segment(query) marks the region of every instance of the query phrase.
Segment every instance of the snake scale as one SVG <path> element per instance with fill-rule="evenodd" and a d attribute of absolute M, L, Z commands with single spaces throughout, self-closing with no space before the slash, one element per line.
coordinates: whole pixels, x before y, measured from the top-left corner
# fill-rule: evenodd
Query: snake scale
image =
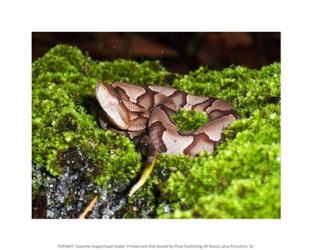
<path fill-rule="evenodd" d="M 153 85 L 145 86 L 140 86 L 124 83 L 103 84 L 101 81 L 96 87 L 96 98 L 101 108 L 99 114 L 100 125 L 105 129 L 111 129 L 117 132 L 125 135 L 132 139 L 139 149 L 147 158 L 145 167 L 138 182 L 132 188 L 129 193 L 131 197 L 144 183 L 150 174 L 152 170 L 157 153 L 170 154 L 185 154 L 193 156 L 197 155 L 201 151 L 206 151 L 213 153 L 217 144 L 223 139 L 223 132 L 226 127 L 239 118 L 238 114 L 233 108 L 230 102 L 212 97 L 208 97 L 191 95 L 173 88 Z M 192 110 L 205 112 L 210 120 L 196 131 L 181 133 L 172 119 L 172 115 L 178 112 L 182 108 L 188 110 Z"/>

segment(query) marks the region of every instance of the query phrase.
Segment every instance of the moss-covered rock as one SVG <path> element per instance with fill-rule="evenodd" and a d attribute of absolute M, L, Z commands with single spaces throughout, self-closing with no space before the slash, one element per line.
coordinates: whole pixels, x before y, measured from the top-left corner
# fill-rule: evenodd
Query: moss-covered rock
<path fill-rule="evenodd" d="M 90 178 L 92 183 L 112 193 L 125 191 L 134 183 L 140 172 L 143 165 L 141 156 L 131 140 L 114 132 L 101 129 L 97 120 L 97 105 L 95 99 L 94 89 L 99 80 L 109 83 L 121 81 L 136 84 L 145 84 L 170 85 L 186 92 L 198 95 L 213 96 L 231 101 L 241 117 L 225 131 L 225 142 L 219 145 L 214 155 L 204 152 L 197 157 L 158 155 L 152 175 L 145 185 L 131 198 L 127 200 L 126 204 L 118 213 L 117 217 L 128 218 L 154 217 L 167 218 L 280 218 L 280 63 L 275 63 L 258 70 L 253 70 L 242 67 L 231 67 L 218 72 L 202 67 L 184 76 L 168 72 L 157 61 L 139 63 L 126 60 L 118 60 L 111 62 L 99 62 L 93 60 L 74 47 L 58 45 L 33 63 L 32 76 L 32 133 L 33 166 L 53 178 L 62 176 L 70 164 L 63 160 L 68 151 L 75 148 L 91 161 L 96 170 Z M 175 120 L 184 131 L 193 129 L 208 121 L 202 113 L 180 111 Z M 44 183 L 45 178 L 33 177 L 33 194 L 34 199 Z"/>

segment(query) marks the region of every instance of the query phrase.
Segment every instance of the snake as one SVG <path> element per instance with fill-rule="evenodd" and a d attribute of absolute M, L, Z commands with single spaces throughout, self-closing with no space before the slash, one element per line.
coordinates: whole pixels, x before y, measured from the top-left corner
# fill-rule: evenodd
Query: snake
<path fill-rule="evenodd" d="M 124 135 L 130 138 L 135 144 L 141 153 L 146 156 L 146 162 L 141 175 L 139 179 L 131 189 L 128 195 L 132 197 L 138 189 L 143 186 L 152 171 L 156 157 L 158 153 L 165 154 L 196 156 L 202 151 L 214 152 L 218 143 L 224 141 L 224 129 L 239 118 L 238 112 L 233 108 L 232 104 L 228 101 L 212 97 L 192 95 L 174 88 L 158 85 L 137 85 L 126 83 L 114 83 L 106 84 L 102 81 L 97 84 L 95 91 L 97 101 L 100 107 L 98 113 L 100 126 L 104 129 L 108 129 Z M 172 118 L 180 109 L 191 110 L 201 112 L 205 112 L 208 117 L 208 122 L 194 131 L 181 132 Z"/>

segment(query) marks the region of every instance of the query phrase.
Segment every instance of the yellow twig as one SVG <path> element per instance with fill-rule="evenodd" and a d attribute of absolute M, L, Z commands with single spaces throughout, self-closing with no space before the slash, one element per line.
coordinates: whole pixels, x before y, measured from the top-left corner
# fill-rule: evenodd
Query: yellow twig
<path fill-rule="evenodd" d="M 97 196 L 95 196 L 90 203 L 81 214 L 80 213 L 79 219 L 85 219 L 86 215 L 91 211 L 92 211 L 92 210 L 95 205 L 97 200 Z"/>

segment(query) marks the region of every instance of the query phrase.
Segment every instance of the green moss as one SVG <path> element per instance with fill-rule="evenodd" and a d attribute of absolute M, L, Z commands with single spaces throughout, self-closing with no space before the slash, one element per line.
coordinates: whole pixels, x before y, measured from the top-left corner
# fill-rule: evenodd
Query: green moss
<path fill-rule="evenodd" d="M 275 189 L 279 189 L 280 185 L 279 176 L 274 176 L 264 183 L 257 178 L 250 179 L 237 179 L 233 180 L 230 186 L 221 194 L 213 194 L 205 196 L 206 195 L 201 196 L 189 210 L 183 211 L 179 209 L 175 210 L 175 212 L 169 216 L 162 216 L 165 218 L 219 218 L 223 219 L 226 218 L 280 218 L 280 205 L 278 201 L 280 199 L 279 194 Z"/>
<path fill-rule="evenodd" d="M 242 118 L 231 125 L 225 132 L 225 141 L 218 146 L 215 155 L 204 152 L 197 157 L 159 155 L 151 177 L 122 210 L 122 217 L 131 218 L 156 216 L 162 218 L 280 218 L 280 63 L 275 63 L 258 70 L 253 70 L 242 67 L 232 67 L 219 71 L 209 70 L 203 67 L 184 76 L 173 74 L 165 70 L 157 61 L 140 63 L 124 60 L 98 62 L 84 55 L 76 48 L 60 44 L 33 63 L 32 74 L 32 141 L 33 163 L 36 168 L 44 169 L 54 176 L 62 175 L 64 168 L 63 155 L 69 148 L 79 148 L 94 164 L 99 171 L 92 177 L 93 182 L 112 192 L 123 186 L 129 186 L 139 175 L 143 164 L 141 157 L 131 140 L 113 132 L 102 130 L 97 121 L 97 114 L 94 90 L 98 81 L 102 80 L 107 83 L 121 81 L 136 84 L 168 84 L 192 94 L 218 97 L 230 101 Z M 182 111 L 174 118 L 180 128 L 185 131 L 194 129 L 208 120 L 202 113 Z M 38 193 L 37 180 L 33 190 Z"/>
<path fill-rule="evenodd" d="M 185 132 L 192 131 L 200 127 L 206 123 L 208 122 L 208 118 L 206 114 L 203 112 L 190 111 L 183 109 L 180 110 L 180 111 L 173 115 L 173 119 L 180 131 Z"/>
<path fill-rule="evenodd" d="M 274 62 L 274 64 L 264 67 L 260 70 L 253 70 L 242 67 L 227 68 L 222 71 L 209 70 L 203 67 L 184 76 L 182 79 L 174 81 L 174 86 L 187 92 L 197 95 L 214 96 L 228 100 L 231 100 L 232 104 L 239 112 L 242 117 L 250 116 L 254 110 L 258 109 L 272 102 L 279 102 L 280 94 L 280 64 Z"/>
<path fill-rule="evenodd" d="M 202 207 L 204 197 L 208 199 L 221 199 L 226 198 L 226 201 L 232 200 L 231 205 L 239 203 L 244 212 L 228 213 L 225 217 L 240 218 L 258 218 L 258 214 L 263 214 L 263 209 L 270 212 L 263 217 L 279 218 L 279 213 L 280 201 L 279 197 L 280 193 L 279 184 L 280 158 L 280 106 L 269 104 L 262 109 L 255 111 L 253 115 L 249 118 L 242 119 L 233 124 L 227 131 L 226 135 L 229 139 L 218 147 L 217 154 L 212 156 L 205 153 L 194 159 L 189 172 L 185 173 L 179 172 L 171 174 L 163 191 L 166 198 L 166 203 L 170 202 L 176 209 L 173 218 L 189 216 L 195 216 L 198 212 L 198 207 Z M 253 196 L 254 200 L 247 196 L 243 198 L 233 195 L 232 190 L 237 180 L 243 180 L 254 184 L 257 193 Z M 217 211 L 218 206 L 208 202 L 205 207 L 210 211 L 202 211 L 200 217 L 215 218 L 219 218 L 225 212 L 222 207 Z M 264 192 L 275 197 L 272 199 L 264 198 L 268 202 L 263 206 L 253 206 L 252 203 L 258 203 L 257 195 L 265 196 Z M 272 190 L 266 189 L 270 183 L 274 183 L 274 188 Z M 231 138 L 234 134 L 236 138 Z M 274 208 L 274 212 L 270 211 Z M 232 196 L 228 197 L 230 193 Z M 244 204 L 250 202 L 251 204 Z"/>

